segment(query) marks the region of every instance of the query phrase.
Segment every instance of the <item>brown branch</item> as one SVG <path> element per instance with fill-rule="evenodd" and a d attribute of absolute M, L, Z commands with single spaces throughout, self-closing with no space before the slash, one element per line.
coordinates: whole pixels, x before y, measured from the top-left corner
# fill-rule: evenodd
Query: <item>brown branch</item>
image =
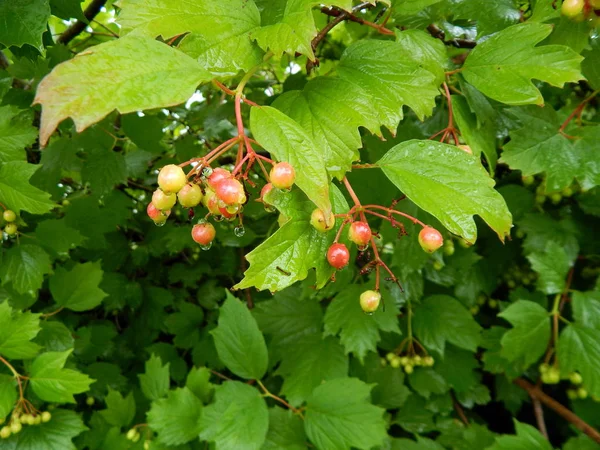
<path fill-rule="evenodd" d="M 545 438 L 546 440 L 550 440 L 548 435 L 544 418 L 544 414 L 542 405 L 540 401 L 536 397 L 531 396 L 533 406 L 537 424 L 540 432 Z"/>
<path fill-rule="evenodd" d="M 451 396 L 453 403 L 454 408 L 456 412 L 461 420 L 467 427 L 470 426 L 470 422 L 466 416 L 464 411 L 462 407 L 456 398 L 456 397 L 453 391 L 451 391 Z"/>
<path fill-rule="evenodd" d="M 600 432 L 588 424 L 575 414 L 564 406 L 546 394 L 539 388 L 523 378 L 518 378 L 512 381 L 516 385 L 527 391 L 530 396 L 537 399 L 546 406 L 553 410 L 577 428 L 586 434 L 596 442 L 600 444 Z"/>
<path fill-rule="evenodd" d="M 441 40 L 445 45 L 449 45 L 453 46 L 457 48 L 464 48 L 471 49 L 473 48 L 478 44 L 474 41 L 463 39 L 454 39 L 447 41 L 445 39 L 445 34 L 443 30 L 442 30 L 434 24 L 430 24 L 427 28 L 427 30 L 433 37 Z"/>
<path fill-rule="evenodd" d="M 389 29 L 382 25 L 379 25 L 373 22 L 368 21 L 348 12 L 338 8 L 332 7 L 322 7 L 321 10 L 322 13 L 332 17 L 339 17 L 340 15 L 347 14 L 346 20 L 358 23 L 362 25 L 368 26 L 376 30 L 380 33 L 386 35 L 395 35 L 394 31 Z"/>
<path fill-rule="evenodd" d="M 84 16 L 87 20 L 87 22 L 78 20 L 60 35 L 56 43 L 58 43 L 66 45 L 67 44 L 82 32 L 95 17 L 99 13 L 101 9 L 105 4 L 107 0 L 92 0 L 88 7 L 84 10 Z"/>

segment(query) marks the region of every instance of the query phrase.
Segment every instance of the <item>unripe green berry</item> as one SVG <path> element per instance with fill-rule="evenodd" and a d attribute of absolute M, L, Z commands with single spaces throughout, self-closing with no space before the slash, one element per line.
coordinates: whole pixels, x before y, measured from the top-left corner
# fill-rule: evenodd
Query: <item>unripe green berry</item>
<path fill-rule="evenodd" d="M 442 262 L 436 260 L 436 261 L 433 262 L 433 269 L 437 271 L 438 271 L 442 270 L 444 266 Z"/>
<path fill-rule="evenodd" d="M 5 426 L 0 429 L 0 438 L 5 439 L 9 438 L 11 434 L 11 430 L 9 426 Z"/>
<path fill-rule="evenodd" d="M 160 170 L 158 177 L 158 184 L 162 191 L 166 193 L 176 193 L 180 191 L 187 182 L 187 178 L 182 168 L 173 164 L 165 166 Z"/>
<path fill-rule="evenodd" d="M 13 421 L 10 426 L 10 430 L 12 434 L 16 434 L 20 432 L 22 429 L 22 425 L 20 422 L 16 421 Z"/>
<path fill-rule="evenodd" d="M 561 9 L 561 13 L 565 16 L 571 18 L 575 18 L 583 12 L 584 4 L 584 0 L 564 0 Z"/>
<path fill-rule="evenodd" d="M 134 427 L 127 432 L 126 437 L 129 440 L 133 440 L 136 435 L 139 434 L 137 430 Z"/>
<path fill-rule="evenodd" d="M 168 194 L 164 192 L 160 189 L 156 189 L 153 194 L 152 199 L 152 203 L 157 209 L 161 211 L 165 211 L 171 209 L 175 204 L 177 199 L 177 195 L 172 193 Z"/>
<path fill-rule="evenodd" d="M 409 359 L 407 356 L 402 356 L 400 359 L 401 365 L 404 366 L 408 365 L 410 364 Z"/>
<path fill-rule="evenodd" d="M 149 450 L 150 448 L 150 442 L 152 441 L 146 440 L 145 440 L 143 444 L 143 446 L 144 450 Z"/>
<path fill-rule="evenodd" d="M 33 425 L 39 425 L 42 421 L 41 417 L 40 415 L 36 415 L 33 419 Z"/>
<path fill-rule="evenodd" d="M 401 360 L 400 358 L 396 356 L 395 358 L 390 361 L 390 365 L 391 367 L 396 369 L 400 367 L 401 365 Z"/>
<path fill-rule="evenodd" d="M 550 195 L 550 198 L 553 204 L 559 204 L 562 199 L 562 195 L 559 193 L 554 193 Z"/>
<path fill-rule="evenodd" d="M 498 301 L 493 299 L 490 299 L 488 302 L 488 306 L 493 309 L 496 309 L 498 306 Z"/>
<path fill-rule="evenodd" d="M 444 255 L 448 256 L 452 256 L 455 252 L 455 247 L 454 243 L 452 239 L 449 239 L 444 241 L 443 249 Z"/>
<path fill-rule="evenodd" d="M 201 201 L 203 196 L 202 191 L 197 184 L 187 183 L 177 194 L 177 198 L 179 202 L 182 207 L 189 208 L 196 207 Z"/>
<path fill-rule="evenodd" d="M 544 363 L 542 363 L 543 364 L 540 364 L 539 368 L 538 368 L 541 374 L 550 372 L 550 367 L 548 364 Z"/>
<path fill-rule="evenodd" d="M 572 196 L 574 192 L 572 188 L 570 187 L 565 187 L 561 192 L 561 193 L 563 196 L 568 198 Z"/>
<path fill-rule="evenodd" d="M 569 379 L 573 384 L 578 385 L 582 383 L 583 381 L 582 377 L 579 373 L 575 372 L 573 372 L 569 375 Z"/>
<path fill-rule="evenodd" d="M 380 358 L 380 363 L 382 367 L 386 367 L 388 365 L 388 361 L 384 358 Z"/>
<path fill-rule="evenodd" d="M 541 194 L 537 194 L 535 198 L 535 202 L 538 204 L 543 204 L 545 202 L 546 198 L 546 196 Z"/>
<path fill-rule="evenodd" d="M 535 180 L 534 176 L 533 176 L 529 175 L 531 176 L 524 176 L 522 177 L 522 181 L 524 186 L 531 186 L 535 181 Z"/>
<path fill-rule="evenodd" d="M 414 366 L 420 366 L 422 364 L 422 360 L 421 356 L 417 355 L 415 355 L 412 360 Z"/>
<path fill-rule="evenodd" d="M 368 313 L 372 313 L 377 310 L 381 299 L 381 295 L 379 292 L 371 290 L 367 290 L 360 295 L 360 305 L 364 312 Z"/>
<path fill-rule="evenodd" d="M 41 421 L 44 423 L 46 423 L 50 421 L 52 417 L 51 413 L 49 411 L 45 411 L 41 413 Z"/>
<path fill-rule="evenodd" d="M 414 369 L 412 365 L 409 364 L 409 365 L 404 366 L 404 370 L 406 374 L 410 374 L 413 373 Z"/>
<path fill-rule="evenodd" d="M 390 352 L 386 354 L 386 359 L 391 362 L 391 360 L 395 358 L 396 357 L 395 353 L 391 352 Z"/>
<path fill-rule="evenodd" d="M 566 393 L 567 393 L 567 397 L 571 400 L 573 400 L 578 399 L 578 395 L 577 390 L 573 389 L 568 389 Z"/>
<path fill-rule="evenodd" d="M 429 355 L 423 358 L 423 365 L 427 367 L 431 367 L 434 365 L 435 361 L 433 357 Z"/>
<path fill-rule="evenodd" d="M 16 215 L 14 211 L 6 209 L 3 213 L 3 219 L 7 222 L 14 222 L 16 219 Z"/>
<path fill-rule="evenodd" d="M 335 217 L 330 212 L 328 220 L 326 220 L 325 216 L 323 211 L 319 209 L 316 209 L 312 212 L 310 221 L 311 225 L 320 232 L 325 232 L 330 230 L 334 227 L 335 223 Z"/>
<path fill-rule="evenodd" d="M 470 309 L 471 314 L 474 315 L 478 314 L 479 310 L 479 307 L 475 305 L 476 306 L 472 306 Z"/>
<path fill-rule="evenodd" d="M 588 393 L 586 389 L 582 387 L 579 387 L 577 390 L 577 394 L 578 398 L 582 399 L 586 399 L 588 397 Z"/>
<path fill-rule="evenodd" d="M 86 399 L 86 403 L 89 407 L 90 406 L 94 405 L 95 401 L 94 397 L 88 396 Z"/>
<path fill-rule="evenodd" d="M 14 223 L 7 223 L 4 229 L 4 232 L 9 236 L 13 236 L 17 234 L 18 228 L 16 224 Z"/>

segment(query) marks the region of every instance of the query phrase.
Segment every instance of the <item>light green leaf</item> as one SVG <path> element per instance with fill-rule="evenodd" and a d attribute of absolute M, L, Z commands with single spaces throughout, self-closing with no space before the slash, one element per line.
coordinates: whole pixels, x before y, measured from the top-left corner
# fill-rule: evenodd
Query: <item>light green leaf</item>
<path fill-rule="evenodd" d="M 327 215 L 331 214 L 331 204 L 329 198 L 329 180 L 321 150 L 304 129 L 296 122 L 275 108 L 266 106 L 264 107 L 253 107 L 250 116 L 250 127 L 256 140 L 279 161 L 286 161 L 294 167 L 296 174 L 296 185 Z"/>
<path fill-rule="evenodd" d="M 595 89 L 600 89 L 600 44 L 595 40 L 591 40 L 591 49 L 584 51 L 582 54 L 585 58 L 582 64 L 582 72 L 590 84 Z"/>
<path fill-rule="evenodd" d="M 336 338 L 330 336 L 323 338 L 321 331 L 311 334 L 298 337 L 296 341 L 282 347 L 282 361 L 276 373 L 283 377 L 284 381 L 281 391 L 292 405 L 298 406 L 309 397 L 314 388 L 325 381 L 347 376 L 348 370 L 348 357 L 344 354 L 344 349 Z"/>
<path fill-rule="evenodd" d="M 443 355 L 445 347 L 445 342 L 449 342 L 458 347 L 468 350 L 475 351 L 481 340 L 481 328 L 467 309 L 455 299 L 446 295 L 433 295 L 425 299 L 414 309 L 413 328 L 416 335 L 425 346 Z"/>
<path fill-rule="evenodd" d="M 52 417 L 49 422 L 40 424 L 35 426 L 24 426 L 21 432 L 14 434 L 8 439 L 3 442 L 2 449 L 6 448 L 9 450 L 77 450 L 77 447 L 73 444 L 72 439 L 88 429 L 84 424 L 81 418 L 76 412 L 70 410 L 56 409 L 52 411 Z"/>
<path fill-rule="evenodd" d="M 399 312 L 393 300 L 386 302 L 386 309 L 380 308 L 371 315 L 365 314 L 360 305 L 359 298 L 361 293 L 365 290 L 364 286 L 358 285 L 349 285 L 336 296 L 327 308 L 324 321 L 326 333 L 332 335 L 340 334 L 340 341 L 344 346 L 346 353 L 353 353 L 362 363 L 366 354 L 371 351 L 377 351 L 377 342 L 381 340 L 380 331 L 401 334 L 397 318 Z"/>
<path fill-rule="evenodd" d="M 211 75 L 189 56 L 151 38 L 136 36 L 128 36 L 87 49 L 70 60 L 58 65 L 38 86 L 35 102 L 43 105 L 40 132 L 40 141 L 42 145 L 46 144 L 51 134 L 62 120 L 71 117 L 75 123 L 78 133 L 97 122 L 116 109 L 123 114 L 140 110 L 177 105 L 187 100 L 194 92 L 198 84 L 211 79 Z M 106 83 L 105 76 L 108 70 L 111 75 L 111 83 Z"/>
<path fill-rule="evenodd" d="M 201 430 L 200 420 L 202 411 L 202 403 L 186 386 L 169 392 L 168 397 L 153 401 L 148 416 L 148 424 L 150 428 L 158 434 L 157 440 L 161 443 L 168 446 L 179 445 L 196 439 Z"/>
<path fill-rule="evenodd" d="M 516 430 L 516 436 L 506 435 L 496 436 L 495 444 L 488 448 L 488 450 L 552 450 L 552 447 L 548 441 L 540 433 L 537 429 L 530 425 L 519 422 L 513 418 Z"/>
<path fill-rule="evenodd" d="M 7 417 L 7 416 L 14 408 L 18 398 L 17 389 L 17 382 L 13 376 L 1 374 L 0 377 L 0 422 Z"/>
<path fill-rule="evenodd" d="M 132 391 L 124 398 L 119 391 L 114 390 L 109 387 L 108 393 L 105 399 L 107 408 L 99 412 L 102 416 L 110 425 L 120 427 L 128 427 L 132 422 L 136 412 L 136 404 Z"/>
<path fill-rule="evenodd" d="M 214 390 L 214 385 L 209 381 L 211 374 L 210 370 L 205 367 L 195 368 L 197 367 L 192 367 L 186 379 L 186 387 L 204 403 L 208 403 Z"/>
<path fill-rule="evenodd" d="M 567 273 L 574 263 L 574 257 L 567 254 L 563 246 L 554 241 L 548 241 L 544 252 L 537 252 L 527 255 L 527 257 L 534 271 L 538 273 L 539 277 L 537 281 L 537 286 L 539 290 L 549 295 L 561 292 L 564 288 Z"/>
<path fill-rule="evenodd" d="M 571 303 L 574 317 L 578 324 L 590 328 L 600 330 L 600 291 L 576 292 L 573 293 Z"/>
<path fill-rule="evenodd" d="M 14 46 L 21 47 L 25 44 L 29 44 L 39 50 L 43 50 L 42 35 L 47 30 L 47 23 L 51 13 L 48 0 L 11 0 L 0 2 L 0 15 L 3 19 L 0 29 L 0 43 L 7 47 Z"/>
<path fill-rule="evenodd" d="M 442 0 L 392 0 L 392 4 L 397 14 L 408 16 L 414 15 L 420 12 L 426 8 L 430 6 L 440 2 Z"/>
<path fill-rule="evenodd" d="M 218 326 L 211 332 L 220 359 L 234 374 L 247 379 L 261 379 L 266 372 L 268 361 L 268 355 L 265 341 L 254 318 L 246 306 L 228 292 L 226 300 L 220 308 Z"/>
<path fill-rule="evenodd" d="M 107 294 L 99 288 L 103 274 L 100 263 L 87 262 L 82 264 L 75 264 L 72 269 L 68 271 L 61 267 L 57 268 L 54 274 L 50 279 L 50 290 L 54 299 L 59 306 L 75 311 L 85 311 L 94 308 L 100 304 Z"/>
<path fill-rule="evenodd" d="M 462 73 L 466 80 L 490 98 L 505 103 L 514 105 L 533 104 L 543 105 L 544 100 L 540 92 L 530 80 L 534 79 L 544 81 L 554 86 L 562 87 L 566 82 L 575 82 L 582 78 L 580 71 L 580 63 L 583 58 L 568 47 L 560 45 L 535 46 L 551 33 L 553 26 L 530 22 L 508 27 L 479 44 L 471 52 L 464 63 Z"/>
<path fill-rule="evenodd" d="M 318 288 L 322 288 L 329 280 L 334 270 L 328 263 L 326 257 L 327 250 L 335 238 L 335 229 L 341 225 L 342 219 L 337 219 L 335 228 L 326 233 L 322 233 L 316 230 L 310 223 L 311 212 L 315 209 L 313 204 L 304 194 L 295 189 L 290 193 L 276 192 L 270 191 L 269 200 L 285 217 L 291 218 L 283 226 L 245 257 L 251 266 L 245 271 L 243 279 L 233 288 L 242 289 L 254 286 L 259 290 L 268 289 L 273 292 L 284 289 L 299 280 L 305 279 L 308 275 L 308 271 L 312 268 L 316 269 L 316 283 Z M 332 184 L 331 195 L 333 206 L 333 213 L 340 214 L 348 211 L 348 206 L 343 194 Z"/>
<path fill-rule="evenodd" d="M 138 375 L 140 382 L 140 386 L 143 393 L 149 400 L 157 400 L 165 396 L 169 389 L 170 381 L 169 368 L 170 364 L 166 363 L 163 367 L 161 358 L 153 354 L 145 364 L 145 373 Z"/>
<path fill-rule="evenodd" d="M 44 275 L 50 273 L 52 268 L 50 259 L 46 253 L 41 247 L 31 244 L 22 244 L 11 248 L 2 255 L 0 253 L 0 277 L 3 285 L 10 282 L 15 291 L 21 294 L 38 290 L 42 285 Z"/>
<path fill-rule="evenodd" d="M 75 18 L 79 20 L 86 20 L 83 14 L 81 4 L 81 0 L 50 0 L 50 4 L 52 12 L 52 14 L 63 19 L 68 20 L 72 18 Z"/>
<path fill-rule="evenodd" d="M 311 396 L 307 400 L 304 426 L 308 436 L 316 448 L 332 450 L 350 450 L 351 447 L 366 450 L 381 444 L 387 435 L 385 422 L 383 416 L 385 410 L 370 403 L 370 386 L 355 378 L 342 378 L 328 381 L 315 388 Z"/>
<path fill-rule="evenodd" d="M 25 148 L 33 144 L 37 137 L 37 129 L 32 126 L 32 117 L 30 112 L 21 112 L 16 108 L 12 106 L 0 106 L 0 163 L 12 161 L 24 161 L 26 158 Z"/>
<path fill-rule="evenodd" d="M 89 390 L 89 386 L 95 381 L 86 375 L 71 369 L 65 369 L 64 366 L 72 350 L 68 350 L 64 352 L 47 352 L 40 355 L 33 362 L 29 374 L 31 386 L 33 390 L 39 398 L 47 402 L 66 403 L 75 403 L 73 395 L 85 392 Z"/>
<path fill-rule="evenodd" d="M 505 333 L 501 340 L 502 346 L 501 355 L 509 361 L 514 361 L 523 357 L 525 366 L 533 365 L 546 350 L 550 338 L 551 328 L 550 323 L 549 312 L 537 303 L 525 300 L 520 300 L 511 305 L 505 310 L 498 315 L 511 323 L 514 327 Z"/>
<path fill-rule="evenodd" d="M 265 440 L 269 424 L 269 413 L 264 400 L 258 390 L 246 384 L 235 381 L 227 381 L 216 388 L 215 402 L 204 409 L 202 413 L 200 439 L 216 442 L 216 450 L 260 450 Z"/>
<path fill-rule="evenodd" d="M 451 232 L 461 236 L 470 242 L 475 242 L 477 235 L 476 225 L 472 216 L 477 214 L 496 232 L 502 241 L 510 232 L 512 217 L 502 196 L 492 188 L 496 184 L 485 171 L 478 160 L 455 146 L 432 141 L 409 140 L 393 147 L 377 163 L 389 179 L 409 198 L 418 206 L 435 217 Z"/>
<path fill-rule="evenodd" d="M 118 18 L 124 34 L 141 35 L 151 37 L 161 36 L 166 39 L 190 32 L 179 45 L 180 50 L 197 59 L 201 66 L 215 75 L 231 76 L 240 71 L 247 71 L 262 61 L 263 52 L 250 40 L 250 33 L 259 27 L 261 21 L 259 12 L 253 0 L 227 0 L 216 2 L 209 0 L 196 0 L 192 2 L 181 2 L 177 0 L 169 0 L 158 3 L 150 3 L 144 0 L 120 0 L 118 4 L 122 10 Z"/>
<path fill-rule="evenodd" d="M 32 176 L 41 166 L 30 164 L 24 161 L 11 161 L 5 163 L 0 166 L 0 201 L 8 208 L 18 213 L 23 210 L 35 214 L 43 214 L 51 210 L 55 206 L 50 200 L 50 195 L 38 189 L 30 184 L 29 180 Z"/>
<path fill-rule="evenodd" d="M 450 389 L 450 387 L 444 378 L 434 370 L 430 368 L 418 369 L 407 377 L 413 390 L 423 397 L 428 398 L 433 394 L 439 395 L 447 393 Z"/>
<path fill-rule="evenodd" d="M 277 407 L 269 409 L 269 427 L 266 438 L 261 450 L 306 450 L 307 446 L 302 421 L 299 417 L 294 415 L 290 410 L 287 410 Z"/>
<path fill-rule="evenodd" d="M 600 397 L 600 330 L 590 328 L 577 324 L 570 324 L 561 332 L 557 349 L 557 357 L 560 364 L 561 374 L 565 376 L 576 371 L 580 373 L 584 381 L 586 388 L 591 395 Z"/>
<path fill-rule="evenodd" d="M 392 440 L 390 450 L 443 450 L 444 448 L 439 444 L 435 441 L 417 436 L 417 441 L 410 440 L 405 438 Z"/>
<path fill-rule="evenodd" d="M 31 342 L 36 336 L 40 330 L 39 319 L 40 315 L 29 312 L 22 312 L 17 310 L 13 310 L 6 301 L 0 304 L 0 355 L 10 359 L 27 359 L 32 358 L 37 354 L 41 347 L 35 343 Z"/>
<path fill-rule="evenodd" d="M 381 406 L 387 409 L 394 409 L 402 407 L 410 394 L 410 390 L 405 383 L 404 371 L 393 368 L 390 365 L 382 366 L 379 354 L 374 352 L 368 355 L 363 365 L 364 369 L 364 375 L 361 374 L 360 378 L 367 383 L 376 385 L 371 392 L 372 402 L 376 405 Z"/>
<path fill-rule="evenodd" d="M 496 0 L 492 2 L 485 0 L 460 0 L 452 4 L 452 12 L 455 19 L 467 19 L 473 21 L 477 29 L 477 36 L 488 35 L 506 28 L 511 25 L 518 23 L 521 17 L 521 12 L 517 7 L 514 0 Z"/>
<path fill-rule="evenodd" d="M 396 31 L 396 40 L 405 51 L 409 52 L 413 61 L 418 61 L 420 65 L 436 76 L 435 84 L 439 85 L 444 81 L 445 75 L 445 70 L 448 65 L 448 55 L 446 47 L 441 40 L 433 37 L 424 31 L 415 29 L 409 29 L 402 31 Z"/>

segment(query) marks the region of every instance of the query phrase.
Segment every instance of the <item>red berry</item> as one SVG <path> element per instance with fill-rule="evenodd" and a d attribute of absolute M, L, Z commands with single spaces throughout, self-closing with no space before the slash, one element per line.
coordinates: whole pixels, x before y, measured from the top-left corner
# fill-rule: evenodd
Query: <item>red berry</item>
<path fill-rule="evenodd" d="M 418 237 L 419 243 L 425 252 L 432 253 L 438 249 L 443 245 L 443 238 L 440 232 L 433 228 L 426 225 L 420 232 Z"/>
<path fill-rule="evenodd" d="M 293 166 L 286 162 L 280 162 L 273 166 L 270 172 L 270 180 L 273 186 L 280 189 L 289 189 L 294 183 L 296 177 L 295 172 Z"/>
<path fill-rule="evenodd" d="M 329 247 L 327 254 L 327 259 L 330 265 L 336 269 L 340 269 L 346 266 L 349 262 L 350 254 L 348 249 L 345 244 L 335 243 Z"/>
<path fill-rule="evenodd" d="M 215 193 L 211 188 L 207 188 L 204 196 L 202 200 L 203 203 L 207 208 L 211 214 L 216 215 L 220 214 L 218 203 L 218 199 Z"/>
<path fill-rule="evenodd" d="M 225 179 L 220 181 L 216 186 L 215 192 L 218 198 L 227 205 L 231 205 L 244 203 L 246 199 L 243 186 L 238 180 L 230 178 L 231 179 Z"/>
<path fill-rule="evenodd" d="M 333 228 L 335 224 L 335 217 L 331 213 L 329 216 L 329 220 L 326 221 L 323 211 L 318 208 L 312 211 L 310 222 L 312 226 L 320 232 L 325 232 Z"/>
<path fill-rule="evenodd" d="M 213 170 L 212 174 L 208 177 L 207 182 L 212 189 L 216 189 L 216 186 L 222 181 L 226 179 L 230 179 L 233 175 L 228 170 L 221 168 L 217 168 Z"/>
<path fill-rule="evenodd" d="M 381 295 L 379 292 L 372 290 L 367 290 L 360 295 L 360 305 L 364 312 L 369 313 L 373 313 L 378 307 L 381 299 Z"/>
<path fill-rule="evenodd" d="M 156 206 L 152 202 L 147 205 L 147 214 L 155 223 L 160 224 L 164 223 L 167 219 L 171 212 L 170 210 L 162 211 L 156 208 Z"/>
<path fill-rule="evenodd" d="M 360 247 L 363 247 L 369 243 L 372 236 L 371 230 L 369 226 L 366 222 L 359 221 L 355 221 L 350 225 L 348 233 L 349 240 L 356 244 Z"/>
<path fill-rule="evenodd" d="M 176 194 L 171 194 L 173 193 L 168 194 L 164 192 L 160 189 L 154 191 L 152 198 L 152 204 L 158 209 L 162 211 L 168 210 L 174 206 L 176 202 L 177 198 Z"/>
<path fill-rule="evenodd" d="M 227 207 L 219 207 L 219 213 L 226 219 L 231 219 L 235 217 L 236 213 L 231 213 L 228 209 Z"/>
<path fill-rule="evenodd" d="M 188 183 L 178 192 L 177 197 L 181 206 L 188 208 L 194 207 L 198 205 L 202 199 L 203 194 L 200 188 L 197 184 L 192 184 Z"/>
<path fill-rule="evenodd" d="M 182 168 L 173 164 L 165 166 L 160 170 L 158 177 L 158 183 L 160 188 L 167 194 L 172 193 L 176 193 L 187 183 L 187 179 L 185 174 Z"/>
<path fill-rule="evenodd" d="M 194 241 L 201 245 L 206 246 L 210 245 L 214 239 L 216 234 L 216 230 L 212 224 L 208 222 L 204 222 L 193 226 L 191 234 Z"/>

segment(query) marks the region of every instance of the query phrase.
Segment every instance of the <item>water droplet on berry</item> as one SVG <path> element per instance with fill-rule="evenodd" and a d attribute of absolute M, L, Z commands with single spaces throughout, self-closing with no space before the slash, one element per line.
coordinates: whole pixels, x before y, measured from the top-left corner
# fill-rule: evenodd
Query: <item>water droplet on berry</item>
<path fill-rule="evenodd" d="M 276 211 L 274 210 L 276 209 L 272 206 L 265 203 L 263 203 L 264 207 L 264 210 L 269 213 Z"/>
<path fill-rule="evenodd" d="M 220 222 L 224 220 L 224 217 L 221 215 L 214 215 L 213 217 L 216 222 Z"/>
<path fill-rule="evenodd" d="M 364 314 L 368 316 L 371 316 L 375 313 L 371 312 L 364 312 Z"/>
<path fill-rule="evenodd" d="M 166 223 L 166 221 L 160 221 L 158 222 L 154 222 L 157 227 L 161 227 L 165 225 Z"/>
<path fill-rule="evenodd" d="M 369 246 L 368 244 L 365 245 L 356 247 L 358 248 L 358 251 L 363 252 L 367 250 Z"/>
<path fill-rule="evenodd" d="M 205 245 L 201 245 L 200 248 L 205 251 L 208 251 L 212 246 L 212 242 L 208 243 L 210 244 Z"/>
<path fill-rule="evenodd" d="M 203 177 L 208 178 L 213 172 L 212 168 L 208 167 L 204 167 L 201 173 Z"/>
<path fill-rule="evenodd" d="M 245 232 L 245 227 L 244 229 L 243 225 L 239 225 L 234 228 L 234 234 L 236 237 L 240 237 L 244 236 Z"/>

